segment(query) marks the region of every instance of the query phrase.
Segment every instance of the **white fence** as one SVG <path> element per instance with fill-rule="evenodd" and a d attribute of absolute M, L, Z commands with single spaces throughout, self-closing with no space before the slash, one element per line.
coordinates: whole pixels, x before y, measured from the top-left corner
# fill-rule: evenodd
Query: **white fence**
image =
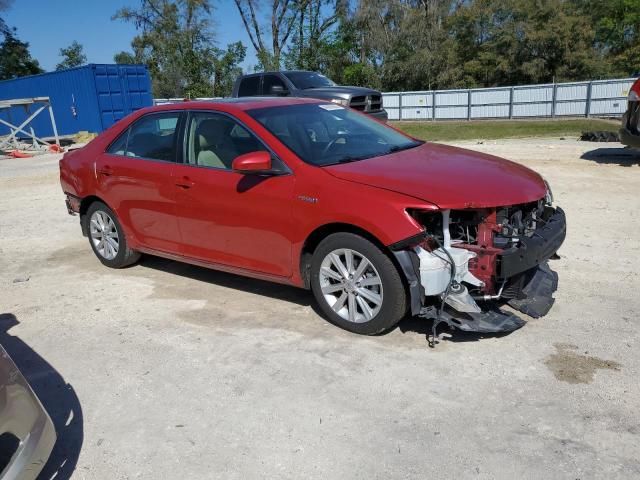
<path fill-rule="evenodd" d="M 501 119 L 541 117 L 559 117 L 620 116 L 626 111 L 628 91 L 635 80 L 634 78 L 580 82 L 472 89 L 401 92 L 383 92 L 383 104 L 389 115 L 389 120 L 418 120 Z"/>
<path fill-rule="evenodd" d="M 383 105 L 388 113 L 390 120 L 453 120 L 529 118 L 538 117 L 587 117 L 592 116 L 619 117 L 626 111 L 628 91 L 636 78 L 619 79 L 579 82 L 490 88 L 383 93 Z M 184 101 L 180 98 L 154 99 L 154 105 Z M 203 98 L 198 100 L 214 100 L 217 98 Z"/>

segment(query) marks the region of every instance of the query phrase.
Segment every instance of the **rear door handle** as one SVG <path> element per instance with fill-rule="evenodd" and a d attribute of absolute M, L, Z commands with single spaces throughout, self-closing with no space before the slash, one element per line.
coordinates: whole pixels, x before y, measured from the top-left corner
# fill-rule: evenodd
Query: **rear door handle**
<path fill-rule="evenodd" d="M 184 189 L 188 189 L 194 186 L 195 183 L 189 178 L 189 177 L 185 176 L 176 182 L 176 186 L 180 187 Z"/>
<path fill-rule="evenodd" d="M 98 173 L 105 176 L 111 176 L 113 173 L 113 171 L 111 167 L 107 165 L 104 166 L 99 169 L 98 168 Z"/>

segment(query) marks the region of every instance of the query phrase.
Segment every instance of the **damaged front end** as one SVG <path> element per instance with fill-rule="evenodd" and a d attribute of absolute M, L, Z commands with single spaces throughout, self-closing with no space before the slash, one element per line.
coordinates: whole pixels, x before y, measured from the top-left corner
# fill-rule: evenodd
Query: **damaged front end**
<path fill-rule="evenodd" d="M 434 320 L 434 332 L 438 323 L 443 322 L 455 329 L 472 332 L 493 333 L 514 331 L 526 323 L 518 315 L 500 309 L 505 304 L 531 317 L 537 318 L 547 314 L 554 302 L 553 293 L 557 288 L 559 276 L 548 267 L 548 260 L 555 255 L 566 237 L 566 219 L 562 209 L 551 207 L 551 198 L 547 197 L 536 202 L 518 205 L 481 209 L 443 210 L 438 212 L 410 211 L 411 216 L 424 227 L 424 233 L 390 246 L 406 276 L 409 286 L 412 314 Z"/>

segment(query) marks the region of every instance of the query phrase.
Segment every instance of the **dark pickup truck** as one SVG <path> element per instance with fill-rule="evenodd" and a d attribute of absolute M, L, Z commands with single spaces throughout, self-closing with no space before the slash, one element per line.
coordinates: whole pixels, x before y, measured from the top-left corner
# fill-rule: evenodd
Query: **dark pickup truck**
<path fill-rule="evenodd" d="M 387 113 L 383 108 L 381 93 L 373 89 L 351 86 L 339 86 L 322 74 L 309 71 L 276 71 L 251 74 L 238 77 L 235 82 L 232 97 L 261 96 L 283 96 L 306 97 L 326 100 L 361 111 L 383 121 L 387 121 Z"/>

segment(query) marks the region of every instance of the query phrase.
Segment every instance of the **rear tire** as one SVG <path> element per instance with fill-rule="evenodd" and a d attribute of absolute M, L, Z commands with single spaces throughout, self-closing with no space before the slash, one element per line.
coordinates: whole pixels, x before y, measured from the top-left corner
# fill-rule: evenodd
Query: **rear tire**
<path fill-rule="evenodd" d="M 330 322 L 346 330 L 363 335 L 375 335 L 391 328 L 406 314 L 407 308 L 406 292 L 399 272 L 389 257 L 377 246 L 363 237 L 350 233 L 337 233 L 328 236 L 319 244 L 314 253 L 311 264 L 311 287 L 319 306 Z"/>
<path fill-rule="evenodd" d="M 140 253 L 129 248 L 126 239 L 124 232 L 118 219 L 114 212 L 106 205 L 99 201 L 95 201 L 89 207 L 84 217 L 85 226 L 84 230 L 87 232 L 91 248 L 102 264 L 111 268 L 122 268 L 130 265 L 136 262 L 140 257 Z"/>

